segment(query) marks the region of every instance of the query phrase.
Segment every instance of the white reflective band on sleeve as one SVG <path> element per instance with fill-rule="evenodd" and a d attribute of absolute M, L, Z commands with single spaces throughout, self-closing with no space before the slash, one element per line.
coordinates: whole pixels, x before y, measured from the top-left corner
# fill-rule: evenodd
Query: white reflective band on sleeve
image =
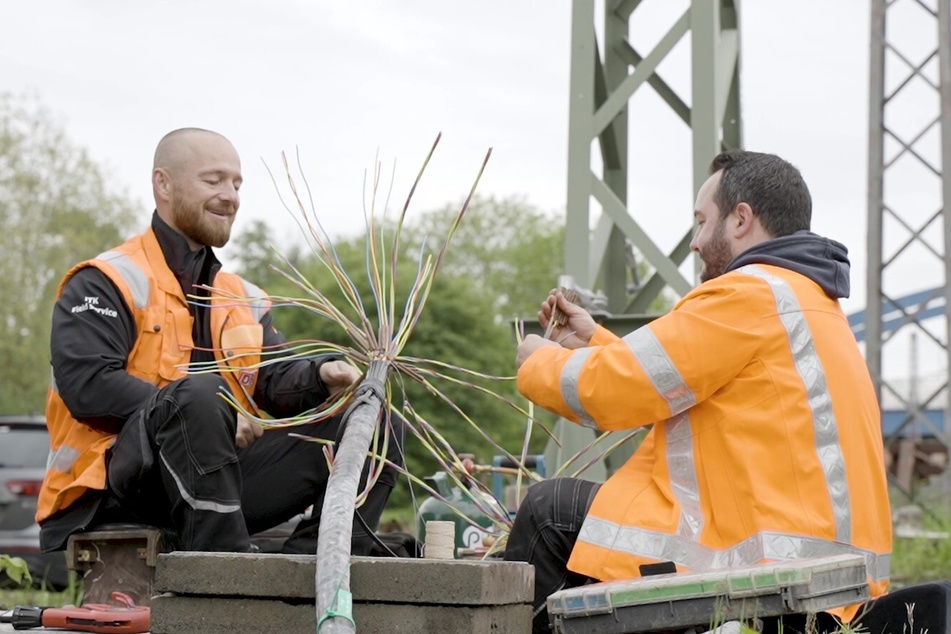
<path fill-rule="evenodd" d="M 874 553 L 848 544 L 811 537 L 775 532 L 761 532 L 730 548 L 719 550 L 708 548 L 689 538 L 633 527 L 624 527 L 589 515 L 585 520 L 577 541 L 655 561 L 670 561 L 685 568 L 698 572 L 753 565 L 763 561 L 778 561 L 849 554 L 859 554 L 865 557 L 868 576 L 875 581 L 883 581 L 889 578 L 890 555 Z"/>
<path fill-rule="evenodd" d="M 560 378 L 560 382 L 562 397 L 567 405 L 573 412 L 583 426 L 597 429 L 596 423 L 583 407 L 578 392 L 578 380 L 581 368 L 595 348 L 580 348 L 573 353 L 563 368 Z"/>
<path fill-rule="evenodd" d="M 192 508 L 199 511 L 210 511 L 225 514 L 241 511 L 240 502 L 228 503 L 224 503 L 208 500 L 201 500 L 194 497 L 185 487 L 180 477 L 168 462 L 163 454 L 160 451 L 159 455 L 168 471 L 172 476 L 176 484 L 180 495 L 189 505 Z"/>
<path fill-rule="evenodd" d="M 692 407 L 697 402 L 695 395 L 685 382 L 674 364 L 648 325 L 644 326 L 627 335 L 623 339 L 649 377 L 656 391 L 667 401 L 672 416 Z"/>
<path fill-rule="evenodd" d="M 54 470 L 66 473 L 70 472 L 77 459 L 82 453 L 74 448 L 63 444 L 58 450 L 52 451 L 48 454 L 47 466 L 47 470 Z"/>
<path fill-rule="evenodd" d="M 681 520 L 677 533 L 683 536 L 697 538 L 704 524 L 693 452 L 693 432 L 687 411 L 697 403 L 696 397 L 684 380 L 673 362 L 649 326 L 644 326 L 627 335 L 623 339 L 653 384 L 655 391 L 667 401 L 672 417 L 659 426 L 664 432 L 667 445 L 666 454 L 672 489 L 681 509 Z"/>
<path fill-rule="evenodd" d="M 783 280 L 754 265 L 740 267 L 740 272 L 759 277 L 767 282 L 774 296 L 780 319 L 786 330 L 794 363 L 806 389 L 809 406 L 812 411 L 816 448 L 825 476 L 836 528 L 836 540 L 843 542 L 851 542 L 851 506 L 844 458 L 838 435 L 837 424 L 828 390 L 824 369 L 817 354 L 810 330 L 792 288 Z"/>
<path fill-rule="evenodd" d="M 135 309 L 142 309 L 148 306 L 150 291 L 149 277 L 127 255 L 114 251 L 106 251 L 95 258 L 108 263 L 119 272 L 132 292 Z"/>
<path fill-rule="evenodd" d="M 704 524 L 704 518 L 700 502 L 699 488 L 693 450 L 693 434 L 688 412 L 683 412 L 657 426 L 663 430 L 666 441 L 666 455 L 672 490 L 681 508 L 681 519 L 677 534 L 689 538 L 698 538 Z"/>
<path fill-rule="evenodd" d="M 266 294 L 262 289 L 242 278 L 241 280 L 243 284 L 247 298 L 251 300 L 249 307 L 254 317 L 255 321 L 259 322 L 268 311 L 268 304 L 266 298 Z"/>

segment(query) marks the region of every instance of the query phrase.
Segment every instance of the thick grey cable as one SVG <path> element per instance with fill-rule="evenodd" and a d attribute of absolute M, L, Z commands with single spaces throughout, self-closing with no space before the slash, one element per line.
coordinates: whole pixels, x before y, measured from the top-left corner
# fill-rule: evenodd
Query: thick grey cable
<path fill-rule="evenodd" d="M 350 634 L 356 631 L 352 616 L 352 597 L 350 593 L 350 564 L 353 517 L 360 478 L 374 432 L 385 404 L 385 384 L 389 363 L 381 360 L 371 362 L 366 376 L 355 392 L 355 400 L 344 416 L 345 430 L 335 452 L 334 461 L 328 481 L 319 526 L 315 582 L 318 634 Z"/>

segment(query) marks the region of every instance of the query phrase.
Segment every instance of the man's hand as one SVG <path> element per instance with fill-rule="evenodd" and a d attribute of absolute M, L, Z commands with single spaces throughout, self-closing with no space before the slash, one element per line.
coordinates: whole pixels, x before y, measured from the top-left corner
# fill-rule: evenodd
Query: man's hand
<path fill-rule="evenodd" d="M 585 309 L 568 301 L 560 290 L 555 289 L 551 291 L 546 301 L 542 303 L 538 316 L 539 324 L 547 330 L 556 304 L 566 324 L 552 328 L 549 339 L 565 348 L 572 349 L 586 347 L 595 331 L 596 325 L 594 320 Z"/>
<path fill-rule="evenodd" d="M 336 360 L 323 363 L 319 368 L 320 378 L 329 391 L 331 398 L 344 391 L 356 382 L 361 376 L 360 372 L 355 368 L 344 361 Z"/>
<path fill-rule="evenodd" d="M 545 339 L 538 335 L 531 334 L 526 336 L 522 343 L 518 346 L 516 358 L 516 366 L 520 367 L 530 355 L 540 348 L 547 347 L 553 347 L 560 348 L 563 347 L 553 341 Z"/>
<path fill-rule="evenodd" d="M 240 449 L 245 449 L 263 434 L 264 429 L 262 425 L 248 419 L 239 413 L 237 416 L 237 429 L 235 438 L 236 446 Z"/>

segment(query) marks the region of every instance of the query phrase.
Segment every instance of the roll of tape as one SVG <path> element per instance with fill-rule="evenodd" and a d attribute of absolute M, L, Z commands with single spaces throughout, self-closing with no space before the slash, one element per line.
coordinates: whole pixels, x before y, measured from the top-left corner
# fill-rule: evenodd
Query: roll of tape
<path fill-rule="evenodd" d="M 454 559 L 455 549 L 455 522 L 451 521 L 441 521 L 434 520 L 426 522 L 425 558 L 434 559 Z"/>

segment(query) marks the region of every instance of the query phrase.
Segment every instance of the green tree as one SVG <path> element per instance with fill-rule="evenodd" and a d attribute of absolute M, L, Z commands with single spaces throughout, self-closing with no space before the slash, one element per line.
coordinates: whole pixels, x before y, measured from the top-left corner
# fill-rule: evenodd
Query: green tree
<path fill-rule="evenodd" d="M 443 267 L 447 273 L 471 277 L 479 291 L 492 299 L 495 312 L 500 320 L 524 319 L 533 320 L 540 304 L 555 285 L 563 271 L 565 240 L 564 222 L 561 217 L 539 210 L 520 197 L 486 198 L 476 196 L 454 237 Z M 459 205 L 448 205 L 442 208 L 427 212 L 412 220 L 406 228 L 407 239 L 417 250 L 424 241 L 430 250 L 437 250 L 457 214 Z M 669 296 L 662 294 L 651 303 L 650 312 L 663 315 L 672 306 Z M 650 270 L 645 261 L 640 258 L 636 265 L 637 281 L 629 270 L 629 284 L 648 279 Z"/>
<path fill-rule="evenodd" d="M 501 199 L 475 197 L 452 240 L 421 321 L 404 352 L 412 356 L 435 359 L 494 375 L 513 375 L 515 342 L 510 324 L 513 317 L 533 319 L 540 303 L 562 272 L 564 232 L 563 222 L 515 197 Z M 421 247 L 433 253 L 438 252 L 458 212 L 458 205 L 449 205 L 412 218 L 403 229 L 404 251 L 398 277 L 398 310 L 412 281 Z M 241 247 L 236 255 L 244 273 L 274 295 L 299 296 L 303 293 L 269 267 L 286 268 L 270 247 L 273 238 L 265 224 L 257 223 L 234 241 Z M 525 428 L 522 417 L 496 400 L 467 389 L 449 386 L 445 391 L 511 454 L 520 451 Z M 407 383 L 405 399 L 445 434 L 457 452 L 474 452 L 478 460 L 489 461 L 493 452 L 491 446 L 447 408 L 415 384 Z M 322 321 L 304 310 L 278 307 L 274 311 L 275 323 L 291 339 L 320 339 L 342 343 L 343 331 L 330 321 Z M 368 314 L 375 315 L 375 305 L 366 276 L 365 237 L 335 245 L 344 269 L 349 272 L 360 290 Z M 315 255 L 306 255 L 295 245 L 283 253 L 340 308 L 346 304 L 328 272 Z M 428 475 L 437 465 L 411 438 L 407 449 L 409 469 L 416 475 Z M 524 405 L 511 382 L 491 385 L 491 390 Z M 540 453 L 548 437 L 537 429 L 531 438 L 530 453 Z M 550 426 L 556 417 L 538 409 L 535 416 Z M 663 296 L 655 308 L 660 313 L 670 305 Z M 643 277 L 647 270 L 642 262 L 638 268 Z"/>
<path fill-rule="evenodd" d="M 494 320 L 492 299 L 477 290 L 469 277 L 443 272 L 435 280 L 424 312 L 403 352 L 407 356 L 441 361 L 486 374 L 509 375 L 513 373 L 514 344 L 509 327 Z M 444 435 L 456 451 L 474 453 L 478 461 L 488 462 L 496 452 L 492 445 L 445 403 L 408 377 L 395 380 L 394 406 L 401 408 L 406 402 Z M 521 415 L 498 399 L 447 381 L 436 381 L 436 386 L 477 423 L 484 432 L 509 452 L 516 453 L 520 450 L 524 425 Z M 276 306 L 272 312 L 275 324 L 289 340 L 317 339 L 348 345 L 344 331 L 335 323 L 295 307 Z M 376 328 L 376 305 L 367 276 L 365 239 L 361 237 L 335 245 L 341 264 L 359 290 L 366 312 Z M 296 265 L 307 280 L 328 296 L 335 306 L 343 310 L 347 303 L 329 272 L 314 255 L 303 256 L 298 252 Z M 406 445 L 407 467 L 417 476 L 429 475 L 437 469 L 437 464 L 415 437 L 408 433 Z M 411 251 L 401 256 L 396 285 L 396 314 L 400 315 L 417 270 Z M 455 377 L 482 385 L 510 400 L 517 399 L 514 381 L 495 382 L 476 381 L 460 373 L 450 372 Z M 303 297 L 304 293 L 285 278 L 271 277 L 266 290 L 273 296 Z M 255 281 L 260 268 L 248 271 L 243 265 L 260 266 L 259 259 L 242 261 L 242 274 Z M 396 494 L 393 504 L 398 506 L 408 502 L 405 489 Z M 268 234 L 257 226 L 258 239 Z M 345 310 L 351 319 L 356 320 L 356 312 Z"/>
<path fill-rule="evenodd" d="M 496 198 L 475 196 L 453 240 L 443 265 L 444 273 L 471 278 L 478 291 L 492 302 L 494 312 L 500 319 L 531 318 L 562 272 L 564 248 L 564 223 L 562 218 L 541 211 L 520 197 Z M 425 239 L 429 249 L 437 250 L 458 212 L 459 205 L 448 205 L 442 208 L 425 213 L 410 222 L 406 228 L 407 240 L 418 248 Z"/>
<path fill-rule="evenodd" d="M 277 271 L 288 269 L 285 258 L 294 265 L 302 259 L 301 251 L 298 245 L 288 245 L 287 249 L 281 248 L 277 252 L 273 233 L 266 222 L 259 220 L 252 220 L 248 227 L 235 234 L 226 247 L 227 256 L 237 262 L 238 269 L 252 282 L 266 289 L 271 288 L 286 278 Z"/>
<path fill-rule="evenodd" d="M 520 197 L 488 198 L 476 196 L 473 200 L 459 228 L 455 234 L 443 266 L 444 272 L 471 280 L 476 291 L 490 300 L 498 322 L 509 322 L 516 317 L 534 323 L 539 304 L 554 286 L 563 270 L 565 239 L 564 223 L 560 217 L 539 210 Z M 407 239 L 418 250 L 424 239 L 430 250 L 436 251 L 456 216 L 459 205 L 448 205 L 442 208 L 424 213 L 410 223 L 406 229 Z M 664 314 L 672 305 L 670 298 L 662 293 L 650 304 L 652 314 Z M 530 453 L 541 453 L 548 437 L 537 429 L 531 438 Z M 555 415 L 536 407 L 535 418 L 550 428 L 557 419 Z M 649 278 L 649 266 L 641 259 L 636 266 L 639 280 Z M 632 269 L 628 271 L 629 283 L 635 282 Z M 510 349 L 514 349 L 514 341 L 510 336 Z M 512 368 L 510 357 L 505 368 Z"/>
<path fill-rule="evenodd" d="M 0 412 L 41 412 L 50 375 L 49 362 L 50 316 L 58 282 L 71 265 L 120 242 L 133 220 L 133 206 L 126 197 L 106 185 L 106 176 L 84 149 L 71 141 L 63 128 L 36 98 L 0 93 L 0 226 L 4 227 L 0 235 L 0 293 L 5 299 L 0 320 Z"/>

